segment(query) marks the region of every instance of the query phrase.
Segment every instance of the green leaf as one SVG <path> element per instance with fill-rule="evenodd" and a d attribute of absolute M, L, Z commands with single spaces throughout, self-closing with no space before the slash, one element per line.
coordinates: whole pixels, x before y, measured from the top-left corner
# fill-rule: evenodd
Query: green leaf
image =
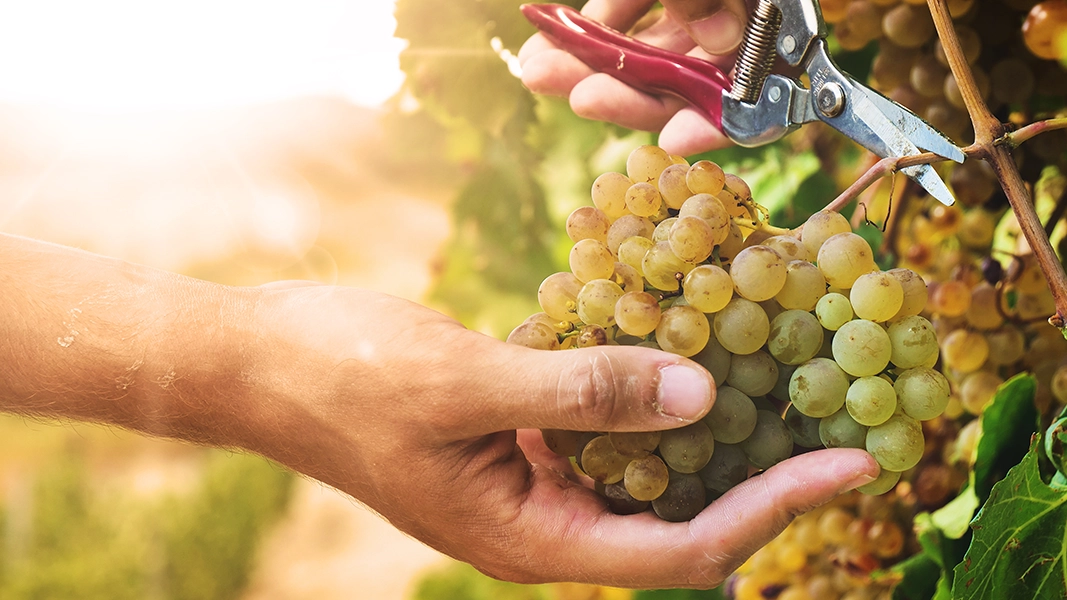
<path fill-rule="evenodd" d="M 995 482 L 999 481 L 1012 466 L 1018 463 L 1026 453 L 1032 434 L 1038 431 L 1038 415 L 1034 402 L 1036 390 L 1036 378 L 1023 374 L 1009 380 L 998 389 L 992 402 L 983 412 L 980 438 L 977 444 L 976 456 L 972 477 L 972 484 L 979 499 L 984 501 Z"/>
<path fill-rule="evenodd" d="M 930 600 L 936 592 L 942 573 L 942 566 L 927 553 L 919 553 L 895 565 L 891 570 L 903 576 L 901 582 L 893 589 L 892 600 Z"/>
<path fill-rule="evenodd" d="M 951 539 L 959 539 L 965 535 L 976 510 L 980 505 L 980 501 L 975 492 L 973 486 L 968 485 L 957 497 L 931 515 L 931 521 L 933 525 Z"/>
<path fill-rule="evenodd" d="M 987 502 L 972 525 L 974 538 L 965 558 L 955 569 L 953 598 L 957 600 L 1003 600 L 1007 599 L 1062 600 L 1067 594 L 1067 491 L 1051 488 L 1042 481 L 1038 466 L 1038 455 L 1041 451 L 1040 436 L 1035 436 L 1022 462 L 1009 470 L 1005 478 L 993 486 Z"/>

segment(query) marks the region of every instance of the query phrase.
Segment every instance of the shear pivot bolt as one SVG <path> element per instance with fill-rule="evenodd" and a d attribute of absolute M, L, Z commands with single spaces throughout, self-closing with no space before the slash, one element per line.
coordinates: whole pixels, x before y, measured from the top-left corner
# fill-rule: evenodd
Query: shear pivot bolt
<path fill-rule="evenodd" d="M 845 98 L 844 91 L 841 85 L 835 82 L 828 82 L 819 87 L 816 93 L 816 102 L 819 109 L 826 117 L 834 117 L 840 114 L 844 108 Z"/>
<path fill-rule="evenodd" d="M 796 41 L 794 37 L 790 35 L 785 35 L 781 41 L 782 50 L 784 51 L 784 54 L 791 54 L 795 51 L 796 47 Z"/>

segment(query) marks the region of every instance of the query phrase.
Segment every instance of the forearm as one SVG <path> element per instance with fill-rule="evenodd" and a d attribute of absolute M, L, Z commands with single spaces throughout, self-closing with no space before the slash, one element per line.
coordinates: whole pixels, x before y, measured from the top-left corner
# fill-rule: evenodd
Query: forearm
<path fill-rule="evenodd" d="M 250 347 L 249 317 L 254 311 L 255 297 L 249 293 L 63 247 L 0 234 L 0 410 L 24 414 L 112 423 L 152 434 L 223 445 L 239 445 L 242 436 L 234 415 L 247 403 L 248 375 L 242 372 Z"/>

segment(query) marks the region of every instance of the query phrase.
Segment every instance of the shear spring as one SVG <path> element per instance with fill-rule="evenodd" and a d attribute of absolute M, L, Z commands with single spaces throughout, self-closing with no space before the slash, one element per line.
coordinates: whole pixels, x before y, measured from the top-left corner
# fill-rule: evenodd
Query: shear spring
<path fill-rule="evenodd" d="M 781 24 L 781 11 L 769 0 L 760 0 L 751 18 L 740 47 L 737 60 L 734 82 L 729 95 L 735 100 L 748 103 L 754 103 L 758 100 L 764 83 L 771 71 L 776 54 L 775 47 Z"/>

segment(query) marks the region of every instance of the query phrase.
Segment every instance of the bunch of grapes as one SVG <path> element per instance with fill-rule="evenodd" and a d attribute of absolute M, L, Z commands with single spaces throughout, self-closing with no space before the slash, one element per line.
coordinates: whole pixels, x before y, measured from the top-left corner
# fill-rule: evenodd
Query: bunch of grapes
<path fill-rule="evenodd" d="M 691 358 L 709 370 L 718 386 L 716 404 L 702 421 L 667 432 L 612 433 L 545 431 L 545 442 L 555 453 L 573 458 L 577 469 L 594 480 L 615 511 L 628 514 L 651 508 L 665 520 L 689 520 L 711 501 L 758 470 L 769 468 L 799 450 L 823 446 L 866 448 L 883 467 L 882 476 L 860 490 L 874 495 L 886 492 L 923 457 L 924 439 L 921 422 L 939 416 L 949 401 L 949 384 L 934 367 L 940 351 L 932 324 L 919 314 L 927 304 L 927 284 L 908 268 L 879 272 L 869 245 L 838 213 L 823 211 L 812 216 L 797 233 L 773 228 L 760 220 L 761 211 L 744 182 L 707 160 L 691 164 L 652 145 L 631 152 L 626 173 L 604 173 L 592 185 L 593 206 L 577 208 L 568 218 L 567 231 L 573 242 L 569 271 L 548 276 L 537 293 L 542 312 L 532 316 L 510 334 L 508 342 L 548 350 L 615 344 L 649 346 Z M 783 417 L 779 405 L 789 403 Z"/>
<path fill-rule="evenodd" d="M 780 536 L 758 551 L 731 576 L 725 587 L 727 597 L 733 600 L 764 600 L 771 597 L 780 600 L 888 600 L 891 596 L 893 579 L 878 579 L 871 574 L 889 566 L 911 551 L 908 535 L 911 509 L 908 500 L 899 495 L 865 496 L 851 494 L 840 497 L 827 505 L 797 517 Z"/>
<path fill-rule="evenodd" d="M 1006 118 L 1011 111 L 1019 112 L 1022 118 L 1062 108 L 1067 94 L 1067 72 L 1062 63 L 1067 57 L 1067 0 L 996 0 L 985 2 L 970 0 L 949 0 L 948 9 L 954 19 L 956 31 L 980 92 L 991 108 Z M 934 126 L 959 142 L 970 141 L 969 123 L 962 96 L 936 33 L 926 0 L 821 0 L 824 19 L 833 25 L 838 42 L 845 50 L 858 50 L 877 40 L 879 48 L 871 69 L 871 85 L 918 113 Z M 1049 152 L 1062 152 L 1067 145 L 1067 137 L 1050 136 L 1041 142 Z"/>

